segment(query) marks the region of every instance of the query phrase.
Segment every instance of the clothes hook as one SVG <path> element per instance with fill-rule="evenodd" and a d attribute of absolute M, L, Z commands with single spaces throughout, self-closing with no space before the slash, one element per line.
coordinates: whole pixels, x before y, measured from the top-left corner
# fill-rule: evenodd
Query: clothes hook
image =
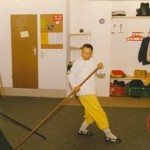
<path fill-rule="evenodd" d="M 113 27 L 112 32 L 110 33 L 115 34 L 115 30 L 116 24 L 114 24 Z"/>
<path fill-rule="evenodd" d="M 120 28 L 118 33 L 123 33 L 122 28 L 122 24 L 120 24 Z"/>

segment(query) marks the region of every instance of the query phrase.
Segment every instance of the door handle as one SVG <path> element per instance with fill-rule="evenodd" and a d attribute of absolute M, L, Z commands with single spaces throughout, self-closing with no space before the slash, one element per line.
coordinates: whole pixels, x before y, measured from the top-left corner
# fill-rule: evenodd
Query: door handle
<path fill-rule="evenodd" d="M 33 49 L 34 56 L 35 55 L 36 57 L 37 53 L 37 50 L 35 46 Z"/>

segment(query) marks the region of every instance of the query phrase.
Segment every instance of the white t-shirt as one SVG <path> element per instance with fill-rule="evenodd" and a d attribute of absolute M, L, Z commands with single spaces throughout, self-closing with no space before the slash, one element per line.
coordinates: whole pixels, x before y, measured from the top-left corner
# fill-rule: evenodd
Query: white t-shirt
<path fill-rule="evenodd" d="M 90 60 L 85 60 L 81 57 L 74 62 L 72 67 L 70 71 L 69 77 L 69 81 L 72 87 L 72 88 L 78 86 L 90 73 L 91 75 L 91 73 L 97 66 L 97 64 L 93 58 L 88 59 Z M 80 87 L 80 91 L 76 94 L 79 96 L 83 95 L 92 94 L 96 95 L 96 87 L 95 78 L 95 74 L 94 74 Z M 105 73 L 104 69 L 99 69 L 97 72 L 97 74 L 103 74 Z"/>

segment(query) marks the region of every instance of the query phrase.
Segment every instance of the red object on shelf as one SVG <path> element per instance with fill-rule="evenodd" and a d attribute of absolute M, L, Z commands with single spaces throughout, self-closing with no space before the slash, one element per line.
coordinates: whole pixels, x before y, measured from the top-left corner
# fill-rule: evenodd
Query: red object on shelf
<path fill-rule="evenodd" d="M 111 82 L 110 85 L 110 96 L 126 96 L 126 87 L 124 87 L 114 86 Z"/>
<path fill-rule="evenodd" d="M 127 75 L 123 72 L 125 71 L 119 70 L 111 70 L 110 75 L 112 77 L 125 77 Z"/>

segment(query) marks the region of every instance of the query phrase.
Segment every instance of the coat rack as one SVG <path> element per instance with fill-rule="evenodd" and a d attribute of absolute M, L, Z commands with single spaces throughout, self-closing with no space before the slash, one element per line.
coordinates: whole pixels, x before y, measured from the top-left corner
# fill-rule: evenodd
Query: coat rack
<path fill-rule="evenodd" d="M 144 37 L 139 34 L 144 33 L 142 32 L 132 32 L 132 35 L 126 38 L 127 41 L 142 41 Z"/>

